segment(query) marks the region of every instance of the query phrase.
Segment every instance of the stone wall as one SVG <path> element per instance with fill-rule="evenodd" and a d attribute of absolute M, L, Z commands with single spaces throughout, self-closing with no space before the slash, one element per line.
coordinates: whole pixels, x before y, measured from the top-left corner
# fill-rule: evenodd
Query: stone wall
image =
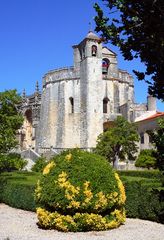
<path fill-rule="evenodd" d="M 36 150 L 45 153 L 46 149 L 53 149 L 56 151 L 63 149 L 78 147 L 85 149 L 89 149 L 95 147 L 97 138 L 98 135 L 103 132 L 103 125 L 114 120 L 118 116 L 122 115 L 129 120 L 132 121 L 138 116 L 142 115 L 147 109 L 147 105 L 134 104 L 134 85 L 132 76 L 128 72 L 118 69 L 117 61 L 117 57 L 115 53 L 106 47 L 103 47 L 99 38 L 93 33 L 89 33 L 85 39 L 80 44 L 73 46 L 74 52 L 74 67 L 69 67 L 49 71 L 43 78 L 43 87 L 39 114 L 40 120 L 37 119 L 36 132 Z M 102 62 L 105 58 L 109 62 L 107 73 L 102 72 Z M 103 112 L 103 100 L 107 99 L 107 112 Z M 96 51 L 93 55 L 92 48 L 94 46 L 96 47 Z M 151 108 L 153 104 L 149 100 Z"/>

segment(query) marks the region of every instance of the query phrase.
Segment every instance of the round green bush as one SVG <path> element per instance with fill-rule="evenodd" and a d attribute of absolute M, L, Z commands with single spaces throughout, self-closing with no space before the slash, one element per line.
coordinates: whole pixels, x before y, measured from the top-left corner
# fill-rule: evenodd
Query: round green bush
<path fill-rule="evenodd" d="M 151 149 L 144 149 L 143 151 L 142 149 L 135 163 L 135 166 L 138 167 L 148 168 L 148 169 L 152 168 L 156 168 L 157 161 L 155 157 L 154 156 L 155 151 Z"/>
<path fill-rule="evenodd" d="M 22 170 L 27 164 L 27 161 L 24 159 L 22 159 L 20 154 L 16 153 L 11 153 L 7 154 L 0 154 L 0 172 L 9 172 L 18 170 Z"/>
<path fill-rule="evenodd" d="M 65 151 L 50 161 L 43 171 L 43 175 L 38 182 L 35 192 L 35 198 L 38 206 L 37 210 L 37 214 L 40 226 L 44 228 L 56 229 L 63 231 L 80 231 L 101 230 L 105 230 L 117 227 L 125 221 L 125 216 L 124 205 L 126 197 L 123 185 L 118 176 L 104 158 L 95 154 L 75 149 L 76 150 Z"/>

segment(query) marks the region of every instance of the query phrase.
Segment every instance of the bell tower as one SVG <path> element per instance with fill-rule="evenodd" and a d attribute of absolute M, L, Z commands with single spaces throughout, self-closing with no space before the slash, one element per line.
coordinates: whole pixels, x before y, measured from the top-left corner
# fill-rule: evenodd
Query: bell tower
<path fill-rule="evenodd" d="M 96 145 L 96 141 L 97 137 L 103 130 L 103 117 L 102 98 L 103 100 L 102 93 L 102 88 L 103 84 L 102 79 L 102 46 L 100 38 L 95 34 L 91 30 L 89 32 L 83 41 L 78 45 L 74 46 L 74 62 L 75 68 L 78 68 L 80 72 L 80 107 L 81 111 L 80 128 L 80 144 L 82 148 L 89 148 Z"/>

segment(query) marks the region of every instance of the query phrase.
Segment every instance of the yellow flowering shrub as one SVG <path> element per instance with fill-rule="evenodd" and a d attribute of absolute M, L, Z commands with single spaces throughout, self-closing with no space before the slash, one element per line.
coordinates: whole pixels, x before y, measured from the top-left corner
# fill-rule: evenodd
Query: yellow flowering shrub
<path fill-rule="evenodd" d="M 45 175 L 49 173 L 51 169 L 55 166 L 55 163 L 53 162 L 51 162 L 47 164 L 43 170 L 43 175 Z"/>
<path fill-rule="evenodd" d="M 98 231 L 110 229 L 118 227 L 121 223 L 125 221 L 125 216 L 123 220 L 122 216 L 125 215 L 125 214 L 118 210 L 110 214 L 117 217 L 111 221 L 109 217 L 104 217 L 98 214 L 90 213 L 77 213 L 73 216 L 69 215 L 62 215 L 57 212 L 52 213 L 47 211 L 46 210 L 41 208 L 37 208 L 37 215 L 39 220 L 40 226 L 44 227 L 45 228 L 48 226 L 55 229 L 66 232 L 68 231 L 87 230 Z"/>
<path fill-rule="evenodd" d="M 103 193 L 102 191 L 98 193 L 95 195 L 99 198 L 98 199 L 95 204 L 95 209 L 99 209 L 100 208 L 101 209 L 106 207 L 108 203 L 108 199 L 107 198 Z"/>
<path fill-rule="evenodd" d="M 38 199 L 40 199 L 41 195 L 42 186 L 41 188 L 40 184 L 40 180 L 37 181 L 37 186 L 35 190 L 35 197 Z"/>
<path fill-rule="evenodd" d="M 119 202 L 120 204 L 124 204 L 126 200 L 125 189 L 123 184 L 119 177 L 120 176 L 116 173 L 115 172 L 115 177 L 118 183 L 118 187 L 120 191 Z"/>
<path fill-rule="evenodd" d="M 73 200 L 78 193 L 79 195 L 79 192 L 80 188 L 78 187 L 73 186 L 67 179 L 68 178 L 67 173 L 62 171 L 62 172 L 63 173 L 59 174 L 58 179 L 58 184 L 61 188 L 65 189 L 65 197 L 69 200 Z"/>
<path fill-rule="evenodd" d="M 101 230 L 105 230 L 117 227 L 121 224 L 125 222 L 125 217 L 124 204 L 126 199 L 124 187 L 117 173 L 115 173 L 108 163 L 103 157 L 76 149 L 78 150 L 71 150 L 64 152 L 57 156 L 44 168 L 42 176 L 36 187 L 35 194 L 36 204 L 38 205 L 37 214 L 40 226 L 44 228 L 56 229 L 62 231 L 80 231 Z"/>
<path fill-rule="evenodd" d="M 82 204 L 83 206 L 87 206 L 90 202 L 93 197 L 93 194 L 90 188 L 89 187 L 90 183 L 91 182 L 87 181 L 85 183 L 84 181 L 83 188 L 84 188 L 83 193 L 85 197 L 85 198 Z"/>
<path fill-rule="evenodd" d="M 72 157 L 72 154 L 70 153 L 66 155 L 65 158 L 67 161 L 71 161 Z"/>

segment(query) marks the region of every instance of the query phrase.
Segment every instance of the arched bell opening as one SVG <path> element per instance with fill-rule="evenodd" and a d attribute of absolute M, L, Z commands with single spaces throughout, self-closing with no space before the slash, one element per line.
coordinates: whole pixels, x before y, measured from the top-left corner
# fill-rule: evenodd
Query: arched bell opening
<path fill-rule="evenodd" d="M 91 52 L 92 56 L 97 56 L 97 46 L 96 45 L 92 45 L 91 50 Z"/>
<path fill-rule="evenodd" d="M 109 59 L 105 58 L 102 60 L 102 74 L 108 74 L 108 71 L 110 63 Z"/>

